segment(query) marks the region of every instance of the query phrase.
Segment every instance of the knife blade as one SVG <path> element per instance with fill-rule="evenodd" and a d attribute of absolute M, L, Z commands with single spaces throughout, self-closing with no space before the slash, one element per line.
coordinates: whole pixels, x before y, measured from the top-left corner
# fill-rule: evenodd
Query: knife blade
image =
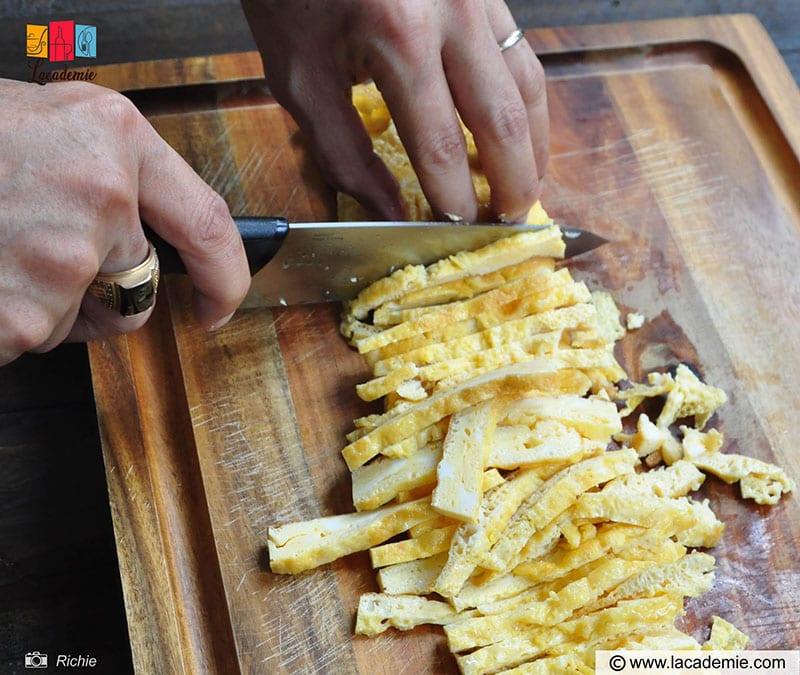
<path fill-rule="evenodd" d="M 440 222 L 311 222 L 291 223 L 281 217 L 239 217 L 234 219 L 243 240 L 252 277 L 251 288 L 242 307 L 268 307 L 348 300 L 369 284 L 408 264 L 429 264 L 456 252 L 477 249 L 501 238 L 522 232 L 543 229 L 548 226 L 517 224 L 483 224 Z M 565 259 L 590 251 L 606 242 L 604 238 L 584 230 L 561 226 L 566 246 Z M 177 251 L 145 225 L 146 233 L 158 252 L 162 273 L 186 272 Z"/>

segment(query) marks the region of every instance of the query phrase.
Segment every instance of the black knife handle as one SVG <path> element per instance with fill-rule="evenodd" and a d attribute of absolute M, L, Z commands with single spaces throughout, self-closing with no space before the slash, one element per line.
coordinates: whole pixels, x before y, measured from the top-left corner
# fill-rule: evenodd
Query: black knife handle
<path fill-rule="evenodd" d="M 251 276 L 260 270 L 272 259 L 279 249 L 289 230 L 289 223 L 285 218 L 277 217 L 235 217 L 234 221 L 242 238 L 250 270 Z M 176 249 L 145 224 L 143 224 L 146 237 L 153 243 L 159 258 L 160 273 L 186 273 L 186 269 Z"/>

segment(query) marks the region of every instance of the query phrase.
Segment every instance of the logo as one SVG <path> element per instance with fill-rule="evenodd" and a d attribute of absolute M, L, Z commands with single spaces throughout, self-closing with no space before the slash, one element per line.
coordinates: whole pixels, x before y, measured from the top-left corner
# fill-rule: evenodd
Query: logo
<path fill-rule="evenodd" d="M 27 669 L 46 669 L 48 666 L 48 656 L 37 651 L 33 651 L 25 654 L 24 661 L 24 667 Z"/>
<path fill-rule="evenodd" d="M 70 21 L 63 21 L 59 22 L 51 22 L 49 26 L 49 60 L 52 62 L 71 61 L 75 59 L 74 46 L 74 22 Z"/>
<path fill-rule="evenodd" d="M 96 35 L 97 37 L 96 27 L 88 25 L 75 24 L 75 47 L 77 56 L 83 58 L 96 58 Z"/>
<path fill-rule="evenodd" d="M 48 25 L 39 25 L 27 24 L 27 56 L 35 58 L 48 58 Z"/>
<path fill-rule="evenodd" d="M 28 65 L 32 72 L 29 81 L 41 84 L 59 80 L 93 80 L 96 74 L 93 70 L 76 70 L 68 68 L 67 63 L 80 59 L 95 59 L 97 54 L 97 27 L 78 23 L 72 20 L 52 21 L 45 25 L 39 24 L 26 24 L 26 54 L 28 58 Z M 64 63 L 63 69 L 49 69 L 43 66 L 44 63 Z"/>

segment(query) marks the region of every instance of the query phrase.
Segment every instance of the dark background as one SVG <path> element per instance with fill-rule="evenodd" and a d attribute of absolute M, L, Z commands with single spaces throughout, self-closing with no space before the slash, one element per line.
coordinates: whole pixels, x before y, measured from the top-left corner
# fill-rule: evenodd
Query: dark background
<path fill-rule="evenodd" d="M 122 62 L 252 50 L 255 46 L 237 0 L 109 0 L 92 2 L 87 0 L 0 0 L 0 76 L 27 79 L 29 71 L 24 54 L 25 24 L 73 18 L 98 28 L 97 64 Z M 526 28 L 605 23 L 725 13 L 753 13 L 764 24 L 796 79 L 800 81 L 800 0 L 506 0 L 520 26 Z"/>
<path fill-rule="evenodd" d="M 95 656 L 99 662 L 94 672 L 122 674 L 131 671 L 130 653 L 86 351 L 83 345 L 63 345 L 45 356 L 26 355 L 0 370 L 0 673 L 22 672 L 25 652 Z M 29 71 L 25 57 L 25 24 L 70 19 L 97 26 L 97 64 L 250 50 L 255 48 L 237 0 L 108 0 L 103 2 L 47 0 L 29 2 L 13 1 L 0 2 L 0 76 L 27 79 Z M 760 17 L 797 81 L 800 77 L 800 0 L 511 0 L 509 4 L 522 28 L 615 22 L 720 13 L 750 12 Z"/>

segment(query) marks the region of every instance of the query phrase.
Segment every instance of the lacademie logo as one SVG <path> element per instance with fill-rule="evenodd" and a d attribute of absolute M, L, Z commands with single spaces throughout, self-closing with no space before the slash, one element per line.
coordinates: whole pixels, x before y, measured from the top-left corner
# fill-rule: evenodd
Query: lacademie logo
<path fill-rule="evenodd" d="M 97 40 L 97 31 L 96 26 L 77 24 L 72 20 L 67 21 L 52 21 L 45 25 L 35 24 L 27 24 L 26 33 L 26 53 L 31 74 L 29 81 L 44 85 L 48 82 L 78 80 L 93 81 L 97 74 L 91 69 L 77 70 L 68 68 L 66 62 L 74 62 L 76 58 L 96 58 Z M 42 64 L 65 62 L 62 69 L 48 69 Z"/>

